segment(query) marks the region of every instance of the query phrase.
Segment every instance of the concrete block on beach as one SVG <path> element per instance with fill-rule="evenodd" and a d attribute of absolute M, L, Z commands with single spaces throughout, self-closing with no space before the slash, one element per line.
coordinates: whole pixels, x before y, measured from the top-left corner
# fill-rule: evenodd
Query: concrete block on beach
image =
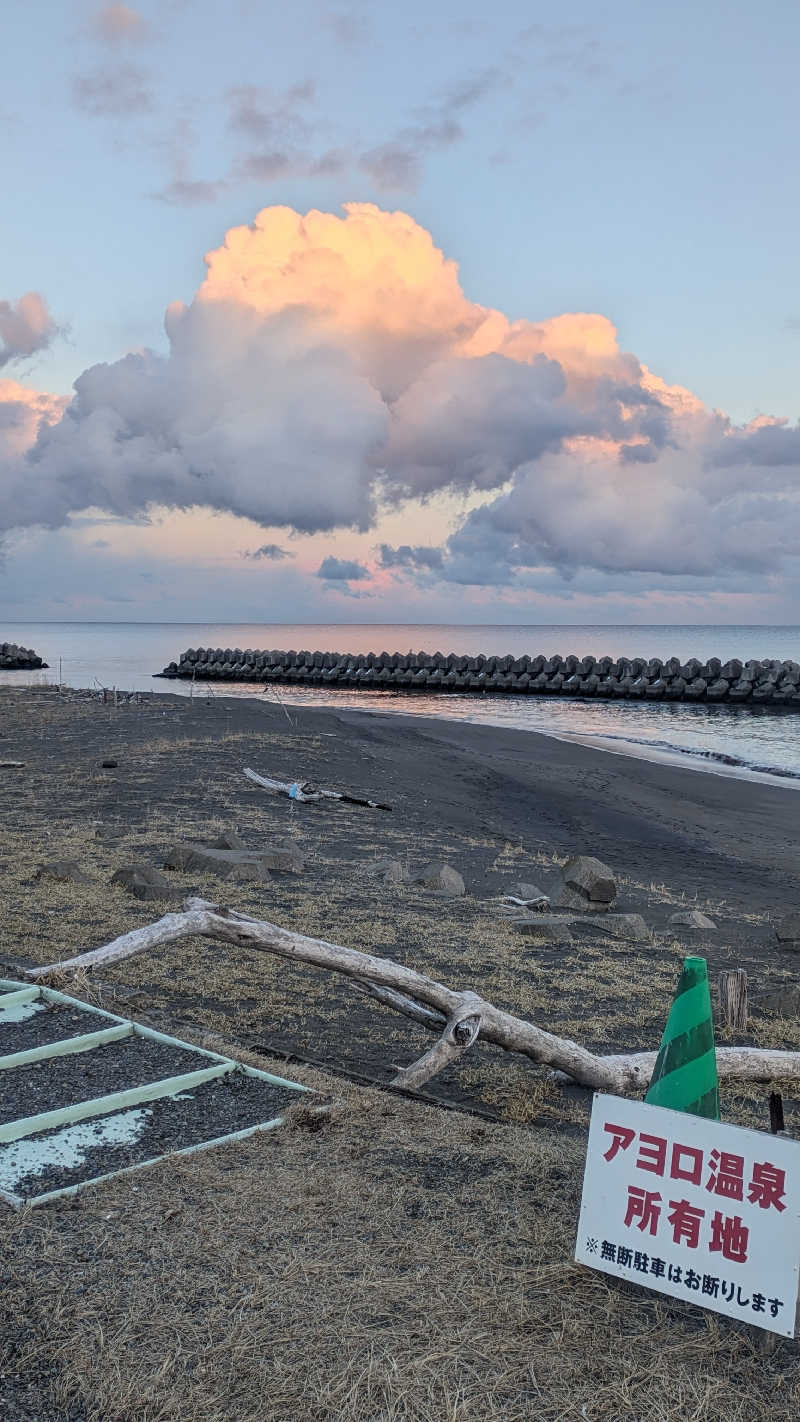
<path fill-rule="evenodd" d="M 534 925 L 539 924 L 544 941 L 563 942 L 573 941 L 573 934 L 611 937 L 617 940 L 633 943 L 652 942 L 652 932 L 640 914 L 615 914 L 591 915 L 580 913 L 553 914 L 545 912 L 529 916 L 525 915 L 511 921 L 514 930 L 529 936 L 535 936 Z"/>
<path fill-rule="evenodd" d="M 14 670 L 47 669 L 47 664 L 32 649 L 5 642 L 0 642 L 0 670 Z"/>
<path fill-rule="evenodd" d="M 460 873 L 445 863 L 434 862 L 428 864 L 412 876 L 412 882 L 420 885 L 433 891 L 450 897 L 463 896 L 465 892 L 465 883 Z"/>
<path fill-rule="evenodd" d="M 165 868 L 187 872 L 211 872 L 222 878 L 233 876 L 269 881 L 270 875 L 263 855 L 256 852 L 236 849 L 220 849 L 197 845 L 185 844 L 176 846 L 165 858 Z"/>
<path fill-rule="evenodd" d="M 83 870 L 76 860 L 60 860 L 43 864 L 39 867 L 34 875 L 34 879 L 39 880 L 47 879 L 61 883 L 89 884 L 94 881 Z"/>
<path fill-rule="evenodd" d="M 771 992 L 765 994 L 754 1002 L 755 1009 L 786 1018 L 793 1018 L 800 1017 L 800 987 L 787 984 Z"/>
<path fill-rule="evenodd" d="M 118 885 L 138 899 L 145 901 L 152 901 L 174 897 L 176 893 L 175 886 L 158 870 L 148 865 L 128 865 L 115 872 L 110 881 L 111 885 Z"/>
<path fill-rule="evenodd" d="M 668 922 L 670 926 L 688 928 L 696 931 L 716 929 L 716 924 L 712 919 L 700 911 L 693 908 L 693 910 L 681 910 L 674 913 L 669 917 Z"/>
<path fill-rule="evenodd" d="M 644 943 L 652 941 L 652 932 L 642 915 L 635 913 L 616 913 L 611 912 L 600 915 L 570 915 L 572 929 L 582 934 L 591 933 L 633 943 Z"/>
<path fill-rule="evenodd" d="M 789 913 L 778 925 L 775 931 L 778 942 L 784 947 L 794 948 L 800 950 L 800 911 Z"/>
<path fill-rule="evenodd" d="M 371 862 L 367 866 L 367 872 L 385 884 L 396 884 L 406 882 L 409 876 L 407 867 L 399 860 L 385 857 Z"/>
<path fill-rule="evenodd" d="M 616 899 L 616 885 L 613 872 L 609 867 L 594 857 L 581 855 L 570 859 L 561 872 L 561 885 L 553 901 L 555 907 L 578 910 L 605 912 Z"/>
<path fill-rule="evenodd" d="M 515 932 L 535 940 L 538 945 L 568 946 L 574 942 L 570 929 L 567 916 L 561 917 L 542 914 L 537 914 L 513 920 L 512 925 Z"/>
<path fill-rule="evenodd" d="M 370 688 L 376 685 L 408 688 L 417 692 L 468 692 L 473 694 L 574 696 L 616 700 L 657 700 L 737 704 L 748 699 L 800 711 L 800 664 L 789 660 L 742 661 L 733 657 L 723 665 L 719 658 L 699 659 L 620 657 L 515 655 L 463 656 L 438 652 L 387 653 L 346 653 L 316 651 L 188 648 L 176 662 L 170 662 L 159 675 L 213 681 L 238 681 Z M 0 668 L 9 663 L 4 657 L 0 643 Z"/>
<path fill-rule="evenodd" d="M 306 868 L 304 856 L 296 846 L 291 844 L 282 846 L 264 846 L 257 852 L 259 857 L 271 872 L 286 874 L 302 874 Z"/>
<path fill-rule="evenodd" d="M 524 904 L 539 903 L 543 901 L 549 904 L 549 897 L 535 884 L 525 881 L 515 881 L 505 890 L 506 894 L 518 899 Z"/>

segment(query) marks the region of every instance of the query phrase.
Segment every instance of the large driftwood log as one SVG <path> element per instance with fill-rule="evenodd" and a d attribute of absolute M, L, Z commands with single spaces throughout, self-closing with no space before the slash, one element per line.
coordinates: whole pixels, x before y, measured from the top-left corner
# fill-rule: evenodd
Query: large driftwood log
<path fill-rule="evenodd" d="M 196 898 L 189 898 L 183 912 L 167 913 L 157 922 L 124 934 L 105 946 L 27 972 L 29 979 L 115 962 L 186 937 L 201 936 L 281 956 L 343 974 L 387 1005 L 443 1033 L 439 1042 L 397 1077 L 398 1084 L 421 1084 L 450 1061 L 455 1060 L 478 1038 L 553 1068 L 585 1086 L 620 1094 L 648 1086 L 657 1053 L 651 1052 L 601 1056 L 500 1009 L 469 991 L 457 992 L 404 965 L 360 951 L 302 935 Z M 718 1073 L 722 1080 L 785 1081 L 800 1080 L 800 1053 L 750 1048 L 721 1048 L 717 1050 Z"/>
<path fill-rule="evenodd" d="M 460 1058 L 476 1040 L 481 1028 L 483 1002 L 476 994 L 465 992 L 459 1008 L 448 1016 L 444 1031 L 438 1041 L 420 1058 L 395 1076 L 392 1084 L 410 1090 L 417 1090 L 435 1075 Z"/>

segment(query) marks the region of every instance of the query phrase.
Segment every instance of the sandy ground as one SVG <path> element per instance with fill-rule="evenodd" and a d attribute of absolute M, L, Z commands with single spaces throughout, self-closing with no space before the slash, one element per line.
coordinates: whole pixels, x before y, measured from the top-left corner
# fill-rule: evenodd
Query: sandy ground
<path fill-rule="evenodd" d="M 339 1105 L 333 1124 L 317 1134 L 303 1127 L 116 1184 L 12 1220 L 5 1237 L 3 1417 L 148 1422 L 189 1419 L 512 1419 L 768 1418 L 791 1414 L 800 1402 L 798 1348 L 786 1343 L 765 1360 L 752 1336 L 710 1316 L 607 1283 L 570 1264 L 590 1095 L 482 1045 L 430 1087 L 432 1094 L 495 1120 L 434 1109 L 292 1065 L 286 1074 L 311 1081 Z M 115 869 L 130 863 L 160 864 L 171 845 L 237 828 L 248 847 L 292 842 L 306 855 L 306 872 L 261 885 L 176 873 L 176 893 L 197 893 L 302 931 L 389 955 L 604 1051 L 657 1046 L 683 954 L 704 952 L 711 968 L 746 966 L 753 998 L 797 977 L 797 958 L 775 943 L 774 922 L 798 902 L 799 793 L 617 756 L 527 733 L 427 720 L 296 710 L 262 700 L 189 701 L 168 695 L 114 708 L 85 695 L 47 690 L 0 692 L 0 758 L 25 761 L 22 770 L 0 772 L 0 972 L 68 956 L 157 917 L 171 905 L 141 903 L 108 883 Z M 77 985 L 136 1017 L 255 1052 L 276 1071 L 289 1053 L 384 1082 L 425 1048 L 425 1031 L 355 995 L 346 983 L 260 955 L 190 940 L 105 970 L 102 985 Z M 620 909 L 642 912 L 654 930 L 654 943 L 632 947 L 599 935 L 568 946 L 538 946 L 496 919 L 492 900 L 517 878 L 551 886 L 560 860 L 575 852 L 595 853 L 617 871 Z M 343 805 L 293 805 L 254 788 L 240 774 L 244 765 L 281 778 L 305 777 L 391 802 L 391 815 Z M 377 884 L 368 866 L 380 854 L 417 866 L 432 858 L 453 864 L 466 879 L 466 897 L 446 900 L 413 886 Z M 800 1024 L 755 1009 L 745 1041 L 800 1048 Z M 768 1086 L 724 1092 L 725 1118 L 765 1127 Z M 715 933 L 679 938 L 666 920 L 683 906 L 704 907 L 718 922 Z M 58 885 L 33 877 L 45 861 L 77 858 L 91 882 Z M 796 1103 L 787 1100 L 787 1125 L 796 1126 Z"/>

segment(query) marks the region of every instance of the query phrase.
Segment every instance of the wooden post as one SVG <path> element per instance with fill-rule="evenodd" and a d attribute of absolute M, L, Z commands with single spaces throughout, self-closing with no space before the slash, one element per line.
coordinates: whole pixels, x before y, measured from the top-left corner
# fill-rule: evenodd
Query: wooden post
<path fill-rule="evenodd" d="M 770 1127 L 772 1133 L 777 1134 L 785 1132 L 785 1126 L 782 1095 L 777 1092 L 771 1092 L 769 1097 Z"/>
<path fill-rule="evenodd" d="M 729 1029 L 737 1031 L 745 1031 L 747 1026 L 748 1012 L 747 974 L 744 969 L 723 970 L 719 976 L 719 1004 L 721 1018 Z"/>

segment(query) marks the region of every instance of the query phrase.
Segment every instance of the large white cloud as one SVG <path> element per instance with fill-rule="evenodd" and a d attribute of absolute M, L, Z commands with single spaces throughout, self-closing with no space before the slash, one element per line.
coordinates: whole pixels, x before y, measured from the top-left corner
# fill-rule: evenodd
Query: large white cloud
<path fill-rule="evenodd" d="M 456 266 L 410 216 L 352 203 L 344 215 L 266 208 L 250 226 L 235 228 L 207 258 L 207 276 L 189 308 L 176 303 L 167 312 L 168 355 L 145 352 L 85 371 L 64 414 L 30 391 L 22 442 L 16 413 L 0 491 L 0 528 L 60 524 L 89 506 L 129 517 L 156 505 L 230 510 L 267 526 L 311 531 L 372 527 L 378 502 L 420 499 L 447 490 L 488 496 L 455 534 L 436 575 L 461 581 L 509 583 L 519 570 L 543 566 L 702 577 L 726 567 L 759 570 L 793 555 L 799 531 L 800 432 L 765 419 L 739 431 L 681 387 L 670 387 L 619 346 L 613 324 L 599 314 L 565 314 L 542 322 L 516 321 L 467 299 Z M 5 407 L 0 387 L 0 443 Z"/>

